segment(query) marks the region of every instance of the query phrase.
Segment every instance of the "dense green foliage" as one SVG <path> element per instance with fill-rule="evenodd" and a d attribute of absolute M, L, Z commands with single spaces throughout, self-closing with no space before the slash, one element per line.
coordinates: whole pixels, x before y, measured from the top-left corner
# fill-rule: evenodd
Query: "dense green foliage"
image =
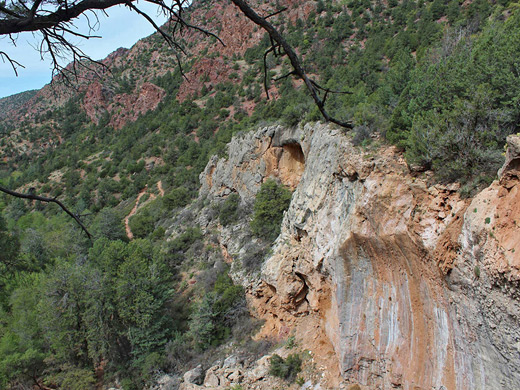
<path fill-rule="evenodd" d="M 471 35 L 470 27 L 451 31 L 445 36 L 440 45 L 429 52 L 412 74 L 408 87 L 402 94 L 393 118 L 394 126 L 388 137 L 407 148 L 407 157 L 410 162 L 433 168 L 439 177 L 446 181 L 466 181 L 481 175 L 493 176 L 503 160 L 501 153 L 506 136 L 517 130 L 520 117 L 520 77 L 518 59 L 520 52 L 520 14 L 516 13 L 504 22 L 492 21 L 479 35 Z"/>
<path fill-rule="evenodd" d="M 110 366 L 121 369 L 139 365 L 140 361 L 150 354 L 164 347 L 173 329 L 168 305 L 173 293 L 171 286 L 172 274 L 168 271 L 164 257 L 148 240 L 138 240 L 128 243 L 101 238 L 95 242 L 86 259 L 56 259 L 55 264 L 44 273 L 28 275 L 26 279 L 10 296 L 10 314 L 0 340 L 1 349 L 0 374 L 3 378 L 16 379 L 22 381 L 48 372 L 48 380 L 59 381 L 65 388 L 67 381 L 78 382 L 78 376 L 85 377 L 83 384 L 88 382 L 87 370 L 92 378 L 94 366 L 107 358 Z M 60 374 L 65 364 L 69 367 L 67 376 Z"/>
<path fill-rule="evenodd" d="M 219 207 L 219 220 L 222 225 L 226 226 L 234 222 L 238 219 L 238 215 L 240 203 L 240 196 L 236 193 L 231 193 L 226 199 Z"/>
<path fill-rule="evenodd" d="M 297 354 L 291 354 L 285 359 L 275 353 L 271 358 L 270 363 L 270 367 L 269 371 L 271 375 L 276 376 L 291 382 L 295 380 L 297 375 L 301 370 L 302 361 L 300 356 Z"/>
<path fill-rule="evenodd" d="M 268 241 L 274 241 L 280 232 L 280 226 L 283 218 L 283 214 L 289 206 L 292 194 L 290 190 L 277 183 L 272 178 L 262 184 L 261 188 L 255 198 L 253 218 L 250 225 L 253 234 Z"/>
<path fill-rule="evenodd" d="M 232 326 L 237 320 L 246 310 L 245 298 L 242 286 L 233 285 L 232 281 L 227 275 L 223 274 L 217 278 L 213 290 L 205 294 L 198 306 L 192 315 L 190 323 L 190 331 L 198 349 L 203 350 L 213 345 L 217 345 L 229 337 Z"/>
<path fill-rule="evenodd" d="M 20 279 L 10 290 L 9 301 L 2 309 L 2 321 L 0 325 L 0 382 L 4 388 L 9 382 L 29 383 L 36 378 L 68 388 L 90 389 L 94 382 L 94 368 L 102 362 L 106 362 L 105 373 L 119 373 L 136 386 L 149 379 L 154 370 L 174 364 L 168 360 L 166 350 L 171 348 L 171 341 L 183 336 L 183 351 L 202 349 L 219 344 L 227 339 L 235 322 L 247 314 L 243 289 L 234 285 L 226 273 L 221 273 L 202 293 L 200 303 L 195 303 L 191 317 L 186 311 L 189 307 L 185 301 L 189 296 L 175 297 L 176 270 L 169 251 L 147 239 L 134 240 L 129 243 L 102 237 L 96 240 L 91 248 L 78 249 L 83 255 L 57 258 L 40 272 L 18 272 Z M 176 252 L 184 252 L 201 240 L 201 235 L 192 229 L 179 237 L 173 245 Z M 175 304 L 180 299 L 185 303 Z"/>

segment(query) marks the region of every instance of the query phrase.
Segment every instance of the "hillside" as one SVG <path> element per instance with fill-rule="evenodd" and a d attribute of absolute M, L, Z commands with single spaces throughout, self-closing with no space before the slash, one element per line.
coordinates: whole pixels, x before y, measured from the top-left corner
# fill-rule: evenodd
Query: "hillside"
<path fill-rule="evenodd" d="M 331 91 L 326 107 L 333 116 L 354 123 L 351 132 L 326 124 L 300 80 L 282 77 L 291 71 L 287 58 L 270 54 L 263 60 L 270 39 L 229 1 L 198 1 L 187 9 L 189 20 L 219 34 L 225 45 L 194 31 L 186 32 L 182 39 L 188 54 L 181 57 L 182 72 L 174 51 L 155 33 L 128 49 L 119 48 L 101 62 L 108 68 L 83 69 L 71 86 L 58 78 L 50 85 L 0 100 L 0 185 L 15 190 L 57 198 L 80 216 L 94 238 L 90 241 L 73 221 L 57 207 L 2 195 L 0 225 L 0 388 L 107 389 L 233 388 L 380 389 L 462 389 L 517 388 L 520 384 L 518 353 L 519 290 L 518 139 L 520 116 L 520 13 L 515 2 L 499 1 L 311 1 L 249 2 L 263 15 L 288 7 L 271 20 L 301 57 L 306 72 Z"/>
<path fill-rule="evenodd" d="M 6 98 L 0 98 L 0 119 L 5 120 L 8 114 L 10 114 L 19 110 L 21 106 L 25 106 L 28 101 L 32 99 L 37 92 L 36 90 L 32 90 L 13 95 Z"/>

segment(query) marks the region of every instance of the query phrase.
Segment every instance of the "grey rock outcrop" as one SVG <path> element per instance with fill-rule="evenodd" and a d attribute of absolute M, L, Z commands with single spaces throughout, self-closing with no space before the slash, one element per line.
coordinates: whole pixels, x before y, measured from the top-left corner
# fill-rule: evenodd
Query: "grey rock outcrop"
<path fill-rule="evenodd" d="M 509 137 L 508 159 L 501 175 L 509 174 L 507 184 L 496 182 L 470 202 L 459 198 L 456 185 L 428 187 L 429 173 L 411 173 L 401 154 L 394 148 L 382 145 L 365 151 L 354 147 L 342 131 L 325 125 L 317 124 L 289 130 L 279 127 L 271 127 L 237 137 L 230 143 L 228 160 L 213 158 L 201 176 L 202 194 L 210 199 L 222 198 L 236 191 L 244 204 L 251 204 L 262 182 L 271 175 L 295 190 L 271 256 L 263 263 L 261 281 L 245 277 L 236 269 L 233 277 L 246 287 L 255 313 L 266 320 L 264 333 L 279 335 L 295 330 L 302 342 L 314 352 L 317 364 L 338 369 L 323 370 L 322 388 L 338 388 L 333 372 L 343 377 L 345 389 L 350 384 L 368 388 L 437 389 L 455 389 L 520 388 L 520 357 L 518 353 L 520 312 L 518 284 L 520 268 L 518 227 L 512 222 L 520 219 L 519 184 L 515 172 L 519 154 L 515 137 Z M 245 244 L 240 239 L 240 225 L 221 229 L 220 240 L 230 253 L 240 257 Z M 254 370 L 247 370 L 243 378 L 251 376 Z M 265 373 L 257 372 L 255 376 L 259 379 Z"/>
<path fill-rule="evenodd" d="M 165 374 L 166 375 L 162 375 L 156 382 L 156 385 L 150 388 L 150 390 L 176 390 L 178 389 L 181 382 L 181 378 L 177 376 L 173 376 Z"/>
<path fill-rule="evenodd" d="M 186 383 L 200 385 L 203 383 L 204 379 L 204 371 L 201 365 L 198 365 L 198 366 L 191 370 L 186 372 L 183 376 L 184 382 Z"/>

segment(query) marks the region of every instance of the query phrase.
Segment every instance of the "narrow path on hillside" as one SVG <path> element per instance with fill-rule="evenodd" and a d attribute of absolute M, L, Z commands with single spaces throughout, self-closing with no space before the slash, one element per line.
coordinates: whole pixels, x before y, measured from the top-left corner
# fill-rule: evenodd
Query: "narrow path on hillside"
<path fill-rule="evenodd" d="M 131 240 L 134 238 L 133 234 L 129 225 L 129 219 L 134 215 L 135 215 L 139 206 L 140 199 L 147 193 L 148 188 L 147 186 L 141 190 L 138 195 L 134 206 L 128 215 L 124 219 L 125 224 L 125 228 L 127 237 Z M 162 186 L 162 182 L 160 179 L 157 183 L 157 187 L 159 192 L 159 197 L 163 197 L 165 193 Z M 147 201 L 151 201 L 157 198 L 154 193 L 150 193 Z"/>
<path fill-rule="evenodd" d="M 159 192 L 160 197 L 163 197 L 165 193 L 163 188 L 162 186 L 162 182 L 160 179 L 157 183 L 157 185 Z"/>

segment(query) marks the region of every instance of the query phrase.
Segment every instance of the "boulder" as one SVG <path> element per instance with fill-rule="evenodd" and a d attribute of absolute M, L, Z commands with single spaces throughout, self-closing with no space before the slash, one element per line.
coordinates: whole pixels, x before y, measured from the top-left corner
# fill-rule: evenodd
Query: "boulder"
<path fill-rule="evenodd" d="M 171 376 L 166 374 L 162 376 L 157 380 L 157 386 L 154 387 L 155 390 L 177 390 L 180 383 L 180 378 L 177 376 Z"/>
<path fill-rule="evenodd" d="M 227 369 L 225 368 L 230 368 L 238 366 L 240 363 L 238 357 L 235 355 L 229 355 L 224 361 L 222 368 Z"/>
<path fill-rule="evenodd" d="M 186 372 L 183 377 L 185 383 L 200 385 L 203 383 L 204 379 L 204 370 L 203 370 L 201 365 L 198 365 L 198 366 L 191 370 Z"/>
<path fill-rule="evenodd" d="M 218 369 L 219 371 L 219 366 L 213 366 L 207 370 L 204 381 L 204 385 L 207 387 L 214 388 L 218 387 L 220 384 L 220 380 L 217 374 Z"/>
<path fill-rule="evenodd" d="M 258 360 L 257 365 L 254 369 L 247 372 L 246 374 L 248 381 L 253 382 L 259 381 L 260 380 L 268 376 L 269 374 L 270 360 L 270 356 L 264 356 Z"/>

